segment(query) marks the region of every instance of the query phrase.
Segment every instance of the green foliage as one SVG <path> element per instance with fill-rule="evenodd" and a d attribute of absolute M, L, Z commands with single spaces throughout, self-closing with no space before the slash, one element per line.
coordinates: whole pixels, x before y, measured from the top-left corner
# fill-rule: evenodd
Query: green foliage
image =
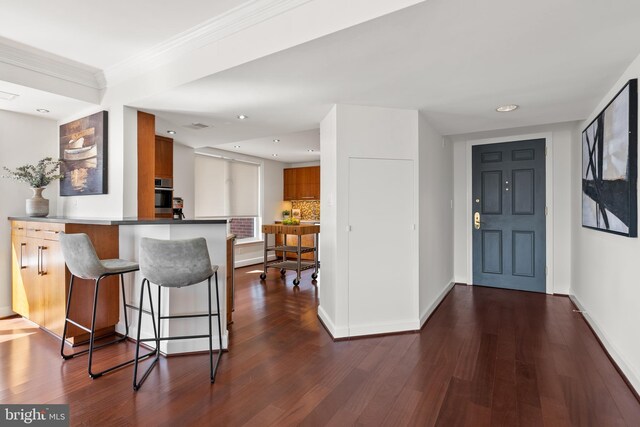
<path fill-rule="evenodd" d="M 290 211 L 288 210 L 283 210 L 282 213 L 283 216 L 287 216 L 290 215 Z"/>
<path fill-rule="evenodd" d="M 22 182 L 27 183 L 30 187 L 35 188 L 45 187 L 53 181 L 62 179 L 64 175 L 58 173 L 61 162 L 56 160 L 55 162 L 51 157 L 46 157 L 38 162 L 36 165 L 26 165 L 19 167 L 14 170 L 11 170 L 6 167 L 2 167 L 9 175 L 2 175 L 1 178 L 10 178 Z"/>

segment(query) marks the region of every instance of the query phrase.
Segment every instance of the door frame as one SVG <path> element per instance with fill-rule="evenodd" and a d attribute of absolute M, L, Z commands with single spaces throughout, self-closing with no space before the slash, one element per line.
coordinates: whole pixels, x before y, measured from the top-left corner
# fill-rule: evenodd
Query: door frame
<path fill-rule="evenodd" d="M 473 285 L 473 242 L 471 222 L 473 209 L 472 202 L 473 195 L 472 190 L 473 169 L 472 166 L 472 147 L 478 145 L 486 145 L 499 143 L 514 142 L 533 139 L 544 139 L 546 152 L 545 161 L 545 204 L 547 209 L 547 213 L 545 217 L 546 229 L 546 275 L 545 280 L 546 294 L 554 294 L 554 253 L 553 202 L 553 151 L 552 132 L 542 132 L 544 133 L 522 134 L 517 134 L 509 136 L 470 140 L 466 140 L 466 165 L 467 173 L 465 210 L 466 214 L 465 218 L 467 242 L 468 278 L 468 284 Z"/>

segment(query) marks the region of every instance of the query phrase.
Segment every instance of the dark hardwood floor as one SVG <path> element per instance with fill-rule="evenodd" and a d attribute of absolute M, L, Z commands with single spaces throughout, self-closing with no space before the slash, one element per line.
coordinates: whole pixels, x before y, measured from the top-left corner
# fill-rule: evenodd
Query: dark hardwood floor
<path fill-rule="evenodd" d="M 140 391 L 134 394 L 131 387 L 131 366 L 93 381 L 86 374 L 86 357 L 63 362 L 58 355 L 58 340 L 21 319 L 0 320 L 0 402 L 5 403 L 70 403 L 72 425 L 230 425 L 377 425 L 564 426 L 637 426 L 640 421 L 640 405 L 567 298 L 478 287 L 456 286 L 420 333 L 333 342 L 316 318 L 317 292 L 306 273 L 299 289 L 293 288 L 291 272 L 285 286 L 277 271 L 271 272 L 264 284 L 259 281 L 259 267 L 237 269 L 237 293 L 230 352 L 223 356 L 215 385 L 208 383 L 208 355 L 163 358 Z M 129 342 L 97 352 L 96 360 L 109 363 L 132 356 L 134 346 Z"/>

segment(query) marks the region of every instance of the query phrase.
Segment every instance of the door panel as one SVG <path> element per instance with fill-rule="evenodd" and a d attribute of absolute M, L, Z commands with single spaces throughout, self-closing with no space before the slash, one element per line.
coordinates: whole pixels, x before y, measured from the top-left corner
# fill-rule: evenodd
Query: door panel
<path fill-rule="evenodd" d="M 512 211 L 514 215 L 535 215 L 535 171 L 532 169 L 523 169 L 521 170 L 515 170 L 512 172 L 513 192 L 512 197 L 513 195 Z"/>
<path fill-rule="evenodd" d="M 411 228 L 414 223 L 414 166 L 411 160 L 353 159 L 349 159 L 349 224 L 351 228 L 348 239 L 349 323 L 349 328 L 365 328 L 375 324 L 392 324 L 411 319 L 416 306 L 414 301 L 413 280 L 415 261 L 414 241 L 416 232 Z"/>
<path fill-rule="evenodd" d="M 507 143 L 473 146 L 472 159 L 473 214 L 480 213 L 480 225 L 476 227 L 472 217 L 473 235 L 473 284 L 540 292 L 546 292 L 545 262 L 546 254 L 545 240 L 546 236 L 545 213 L 545 141 L 541 139 Z"/>
<path fill-rule="evenodd" d="M 481 201 L 483 214 L 500 214 L 502 211 L 502 193 L 500 190 L 502 179 L 502 171 L 488 171 L 486 172 L 482 172 L 481 176 L 482 184 L 482 196 Z"/>
<path fill-rule="evenodd" d="M 535 273 L 535 233 L 531 231 L 516 231 L 514 230 L 512 234 L 513 238 L 513 244 L 512 248 L 513 252 L 512 260 L 513 266 L 513 275 L 522 276 L 534 277 Z"/>
<path fill-rule="evenodd" d="M 482 245 L 483 249 L 482 256 L 482 269 L 483 273 L 502 274 L 503 256 L 503 247 L 502 232 L 499 230 L 482 230 Z"/>

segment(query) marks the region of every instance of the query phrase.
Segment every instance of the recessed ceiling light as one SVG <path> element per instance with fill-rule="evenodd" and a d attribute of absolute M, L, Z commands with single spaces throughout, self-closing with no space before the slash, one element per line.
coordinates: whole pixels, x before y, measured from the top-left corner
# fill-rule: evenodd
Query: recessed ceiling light
<path fill-rule="evenodd" d="M 176 131 L 172 130 L 167 130 L 167 133 L 173 135 L 177 134 L 176 133 Z"/>
<path fill-rule="evenodd" d="M 234 145 L 234 148 L 241 148 L 241 146 L 239 145 Z"/>
<path fill-rule="evenodd" d="M 20 95 L 16 94 L 0 91 L 0 99 L 9 101 L 14 99 Z"/>
<path fill-rule="evenodd" d="M 515 110 L 519 108 L 519 106 L 514 104 L 511 104 L 507 105 L 503 105 L 496 108 L 496 111 L 499 112 L 510 112 Z"/>
<path fill-rule="evenodd" d="M 280 139 L 273 139 L 273 142 L 276 143 L 280 142 Z"/>
<path fill-rule="evenodd" d="M 243 114 L 241 114 L 236 117 L 240 120 L 244 120 L 249 118 L 249 117 Z"/>
<path fill-rule="evenodd" d="M 278 154 L 272 154 L 273 157 L 278 157 Z"/>
<path fill-rule="evenodd" d="M 49 110 L 45 109 L 37 109 L 36 111 L 40 113 L 44 113 L 45 114 L 50 112 Z"/>

